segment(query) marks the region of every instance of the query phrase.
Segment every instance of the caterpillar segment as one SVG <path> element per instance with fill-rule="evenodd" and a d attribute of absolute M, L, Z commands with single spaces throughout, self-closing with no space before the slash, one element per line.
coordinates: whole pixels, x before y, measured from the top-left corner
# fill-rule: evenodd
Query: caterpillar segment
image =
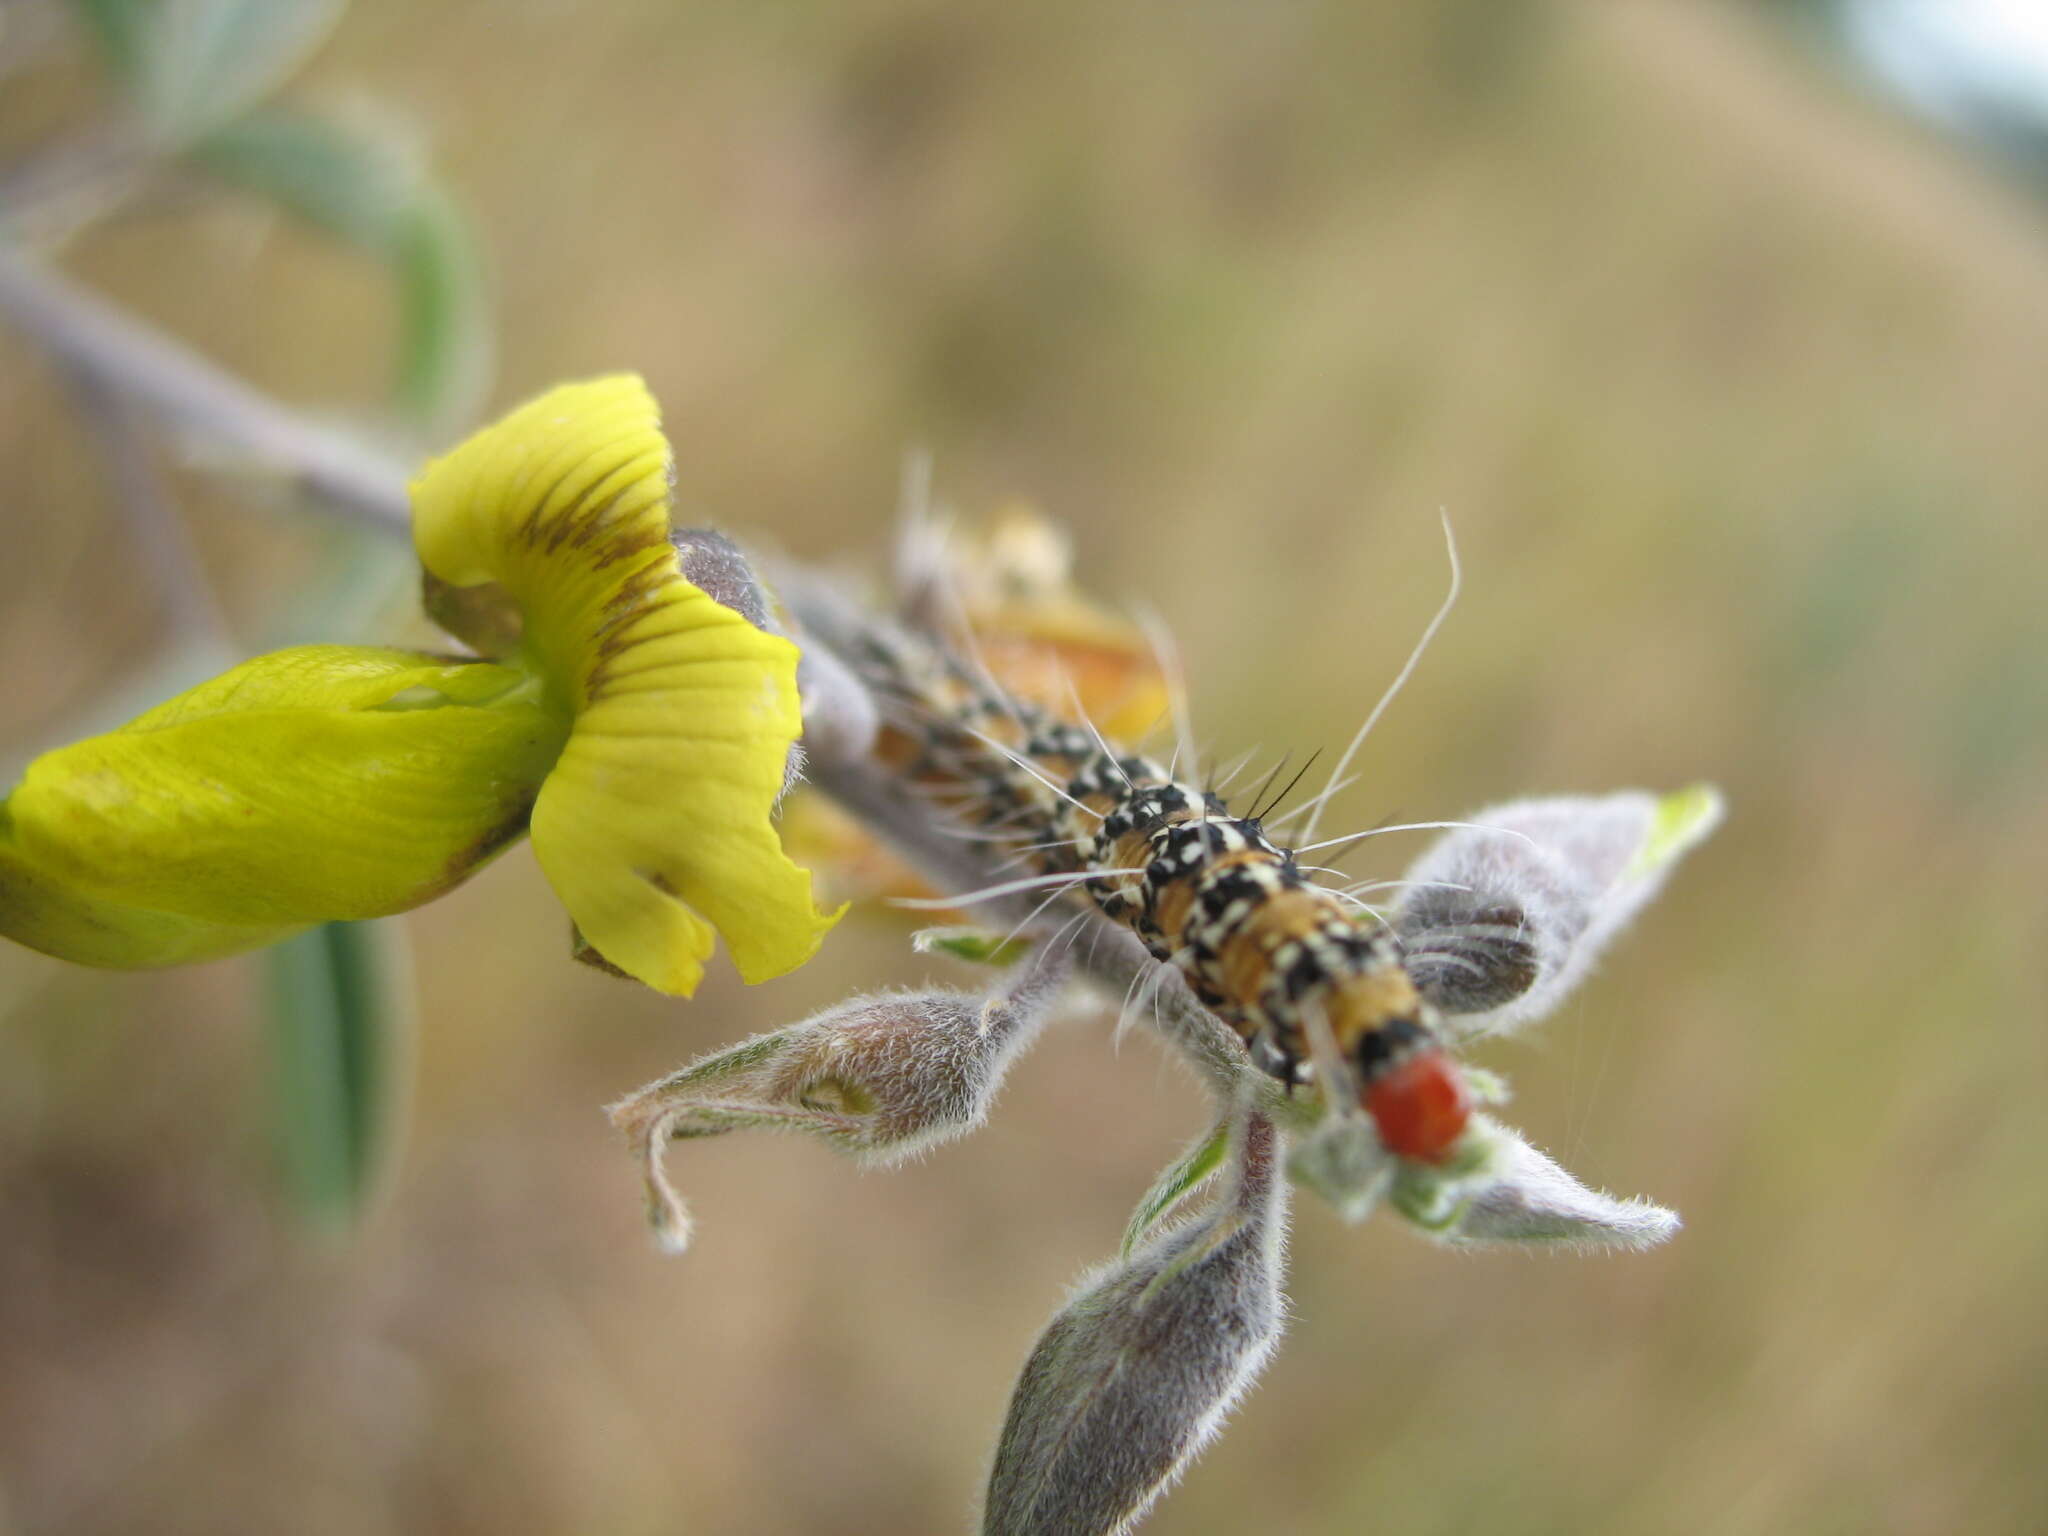
<path fill-rule="evenodd" d="M 1355 915 L 1335 892 L 1316 884 L 1254 819 L 1233 817 L 1219 796 L 1184 782 L 1149 756 L 1119 751 L 1094 732 L 1010 698 L 955 657 L 899 635 L 869 646 L 860 667 L 888 708 L 881 754 L 1038 875 L 1076 875 L 1075 891 L 1139 938 L 1154 958 L 1177 969 L 1199 1000 L 1241 1036 L 1259 1067 L 1288 1084 L 1311 1082 L 1319 1054 L 1313 1032 L 1321 1028 L 1390 1152 L 1427 1163 L 1444 1161 L 1458 1143 L 1472 1110 L 1469 1090 L 1432 1024 L 1432 1012 L 1405 968 L 1400 942 L 1389 926 Z"/>

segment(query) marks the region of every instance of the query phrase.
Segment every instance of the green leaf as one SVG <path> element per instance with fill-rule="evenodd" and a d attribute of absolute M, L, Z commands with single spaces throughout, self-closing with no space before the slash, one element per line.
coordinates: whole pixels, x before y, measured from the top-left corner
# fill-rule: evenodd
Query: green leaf
<path fill-rule="evenodd" d="M 1697 784 L 1664 796 L 1657 800 L 1652 825 L 1628 873 L 1640 877 L 1659 871 L 1698 844 L 1718 825 L 1724 813 L 1724 801 L 1712 785 Z"/>
<path fill-rule="evenodd" d="M 434 185 L 423 182 L 392 259 L 401 294 L 401 351 L 396 387 L 397 401 L 410 420 L 437 431 L 471 417 L 484 398 L 490 374 L 489 316 L 479 252 L 459 208 Z"/>
<path fill-rule="evenodd" d="M 327 37 L 342 11 L 341 0 L 73 0 L 75 11 L 154 139 L 179 147 L 243 113 L 282 84 Z"/>
<path fill-rule="evenodd" d="M 1119 1257 L 1127 1262 L 1147 1234 L 1213 1175 L 1221 1165 L 1229 1146 L 1231 1124 L 1227 1118 L 1164 1170 L 1133 1213 L 1122 1240 Z"/>
<path fill-rule="evenodd" d="M 96 44 L 109 71 L 125 86 L 133 86 L 142 73 L 143 61 L 148 45 L 154 7 L 132 0 L 73 0 L 72 8 L 79 23 Z"/>
<path fill-rule="evenodd" d="M 1488 1106 L 1505 1105 L 1511 1101 L 1512 1093 L 1507 1079 L 1501 1073 L 1460 1062 L 1460 1071 L 1464 1078 L 1467 1089 L 1475 1103 Z"/>
<path fill-rule="evenodd" d="M 399 1132 L 404 1086 L 409 1074 L 412 1005 L 406 952 L 399 924 L 383 923 L 327 923 L 275 946 L 266 956 L 279 1105 L 278 1135 L 288 1185 L 302 1213 L 320 1228 L 338 1231 L 354 1226 L 367 1208 Z"/>
<path fill-rule="evenodd" d="M 912 948 L 917 954 L 942 953 L 969 963 L 1002 967 L 1014 963 L 1030 949 L 1031 941 L 1012 937 L 1006 938 L 990 930 L 969 925 L 923 928 L 912 935 Z"/>
<path fill-rule="evenodd" d="M 343 120 L 285 109 L 262 109 L 207 136 L 192 152 L 196 161 L 228 184 L 268 200 L 383 262 L 391 271 L 399 293 L 400 333 L 394 397 L 409 420 L 436 435 L 473 413 L 490 372 L 488 316 L 480 256 L 465 219 L 391 124 L 363 116 Z"/>
<path fill-rule="evenodd" d="M 194 157 L 209 170 L 235 185 L 268 197 L 331 234 L 382 251 L 395 245 L 397 226 L 414 199 L 420 172 L 396 136 L 288 108 L 263 108 L 210 134 L 193 148 Z"/>

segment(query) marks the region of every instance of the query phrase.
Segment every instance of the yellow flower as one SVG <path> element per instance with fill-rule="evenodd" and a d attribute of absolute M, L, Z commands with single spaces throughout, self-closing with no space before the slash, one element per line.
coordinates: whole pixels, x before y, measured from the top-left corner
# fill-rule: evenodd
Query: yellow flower
<path fill-rule="evenodd" d="M 255 947 L 317 922 L 387 915 L 449 890 L 530 825 L 537 857 L 587 944 L 613 966 L 663 991 L 689 995 L 720 932 L 745 980 L 759 981 L 801 965 L 834 919 L 815 910 L 808 875 L 785 857 L 770 820 L 800 723 L 793 644 L 759 630 L 685 580 L 668 533 L 671 456 L 641 381 L 623 376 L 555 389 L 429 466 L 414 487 L 416 540 L 436 617 L 497 657 L 473 662 L 354 647 L 306 647 L 257 658 L 107 734 L 43 755 L 0 806 L 0 934 L 68 959 L 112 967 L 173 964 Z"/>
<path fill-rule="evenodd" d="M 546 680 L 552 701 L 573 719 L 569 738 L 532 811 L 534 853 L 584 938 L 610 963 L 661 991 L 689 995 L 720 932 L 743 978 L 753 983 L 802 965 L 835 919 L 815 910 L 809 875 L 784 855 L 770 819 L 801 724 L 794 644 L 760 630 L 685 580 L 669 537 L 672 460 L 654 402 L 639 378 L 619 375 L 555 389 L 429 466 L 414 486 L 416 548 L 430 576 L 457 590 L 497 585 L 524 620 L 515 657 Z"/>
<path fill-rule="evenodd" d="M 358 647 L 308 646 L 257 657 L 114 730 L 35 759 L 0 809 L 0 933 L 66 959 L 122 968 L 174 964 L 257 947 L 319 921 L 376 917 L 408 909 L 446 891 L 516 837 L 565 733 L 531 677 L 503 666 Z"/>

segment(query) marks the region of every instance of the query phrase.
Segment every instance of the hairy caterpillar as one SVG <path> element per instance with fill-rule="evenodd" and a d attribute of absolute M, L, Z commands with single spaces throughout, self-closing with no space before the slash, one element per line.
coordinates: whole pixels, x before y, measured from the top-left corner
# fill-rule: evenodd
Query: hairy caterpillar
<path fill-rule="evenodd" d="M 1179 753 L 1168 763 L 1115 745 L 1093 726 L 1024 700 L 996 682 L 974 654 L 971 630 L 928 617 L 910 628 L 873 623 L 829 624 L 828 644 L 859 673 L 887 722 L 877 754 L 1028 872 L 975 895 L 1045 891 L 1044 905 L 1077 897 L 1135 934 L 1158 962 L 1179 972 L 1197 997 L 1243 1039 L 1257 1064 L 1286 1083 L 1346 1081 L 1390 1152 L 1425 1162 L 1443 1161 L 1460 1142 L 1473 1098 L 1441 1040 L 1433 1007 L 1418 989 L 1395 930 L 1342 892 L 1316 883 L 1293 849 L 1274 842 L 1260 818 L 1277 800 L 1237 817 L 1215 791 L 1177 778 Z"/>

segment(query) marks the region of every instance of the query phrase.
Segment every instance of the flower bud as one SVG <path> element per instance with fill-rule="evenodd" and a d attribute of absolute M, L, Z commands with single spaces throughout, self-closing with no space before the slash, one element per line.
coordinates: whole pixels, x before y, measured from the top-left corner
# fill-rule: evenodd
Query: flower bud
<path fill-rule="evenodd" d="M 751 1128 L 788 1130 L 813 1135 L 876 1166 L 888 1166 L 980 1126 L 1011 1062 L 1035 1037 L 1070 970 L 1065 947 L 1057 955 L 1034 953 L 984 994 L 941 989 L 857 998 L 782 1030 L 750 1039 L 649 1085 L 612 1107 L 609 1114 L 644 1160 L 651 1222 L 663 1248 L 680 1253 L 690 1240 L 690 1218 L 661 1166 L 665 1142 Z"/>
<path fill-rule="evenodd" d="M 1220 1428 L 1226 1414 L 1268 1361 L 1283 1330 L 1283 1181 L 1276 1175 L 1277 1133 L 1265 1117 L 1251 1113 L 1235 1128 L 1230 1186 L 1202 1216 L 1161 1233 L 1087 1282 L 1041 1336 L 1019 1379 L 998 1448 L 986 1498 L 984 1536 L 1100 1536 L 1129 1530 Z"/>
<path fill-rule="evenodd" d="M 531 678 L 511 669 L 392 650 L 310 645 L 255 658 L 111 731 L 36 758 L 0 809 L 0 933 L 61 958 L 114 968 L 166 965 L 250 949 L 317 922 L 383 916 L 415 906 L 460 882 L 517 836 L 564 735 L 561 721 L 541 704 Z"/>

